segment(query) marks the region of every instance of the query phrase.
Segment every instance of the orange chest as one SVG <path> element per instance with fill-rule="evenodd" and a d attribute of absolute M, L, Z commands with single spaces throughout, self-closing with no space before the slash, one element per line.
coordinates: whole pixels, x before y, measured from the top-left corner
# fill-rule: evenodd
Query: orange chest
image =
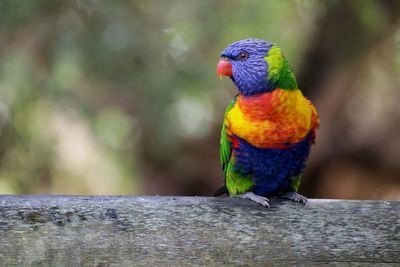
<path fill-rule="evenodd" d="M 272 92 L 248 97 L 239 96 L 235 105 L 228 113 L 225 119 L 225 122 L 230 132 L 240 137 L 250 143 L 261 148 L 273 148 L 281 147 L 286 143 L 296 143 L 302 140 L 308 133 L 312 126 L 312 108 L 309 101 L 303 96 L 300 90 L 290 90 L 276 89 Z"/>

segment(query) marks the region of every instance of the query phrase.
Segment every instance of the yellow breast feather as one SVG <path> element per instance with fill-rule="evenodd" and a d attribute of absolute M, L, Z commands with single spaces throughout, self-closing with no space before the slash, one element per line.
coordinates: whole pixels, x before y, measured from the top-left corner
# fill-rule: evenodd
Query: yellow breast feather
<path fill-rule="evenodd" d="M 276 89 L 273 91 L 255 96 L 247 97 L 239 96 L 238 100 L 234 106 L 228 113 L 225 119 L 225 122 L 230 132 L 245 140 L 251 144 L 261 148 L 279 148 L 288 143 L 296 143 L 300 141 L 308 134 L 311 128 L 312 110 L 308 100 L 303 96 L 300 90 L 290 90 Z"/>

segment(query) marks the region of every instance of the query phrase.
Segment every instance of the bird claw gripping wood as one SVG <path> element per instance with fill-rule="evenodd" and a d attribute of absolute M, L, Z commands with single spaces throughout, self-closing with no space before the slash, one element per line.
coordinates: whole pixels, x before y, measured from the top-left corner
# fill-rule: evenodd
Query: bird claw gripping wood
<path fill-rule="evenodd" d="M 253 192 L 245 192 L 247 193 L 236 195 L 235 197 L 243 198 L 244 199 L 248 199 L 257 203 L 265 207 L 270 207 L 270 203 L 268 199 L 268 198 L 254 194 Z"/>
<path fill-rule="evenodd" d="M 283 198 L 297 202 L 302 203 L 305 205 L 306 205 L 308 201 L 306 197 L 299 194 L 295 192 L 288 192 L 283 195 L 282 194 L 282 199 Z"/>

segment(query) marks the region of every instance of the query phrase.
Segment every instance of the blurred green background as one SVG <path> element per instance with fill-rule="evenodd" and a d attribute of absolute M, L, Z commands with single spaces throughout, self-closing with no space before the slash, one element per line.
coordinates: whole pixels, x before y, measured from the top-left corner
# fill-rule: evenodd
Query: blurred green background
<path fill-rule="evenodd" d="M 0 7 L 0 193 L 33 194 L 146 194 L 173 195 L 210 195 L 222 183 L 222 173 L 219 163 L 219 134 L 225 108 L 236 92 L 229 79 L 218 80 L 214 72 L 221 50 L 232 42 L 250 36 L 277 42 L 295 69 L 301 90 L 317 105 L 321 121 L 319 136 L 304 177 L 301 192 L 310 197 L 333 198 L 400 199 L 400 1 L 325 1 L 309 0 L 287 1 L 203 0 L 137 1 L 73 0 L 2 0 Z"/>

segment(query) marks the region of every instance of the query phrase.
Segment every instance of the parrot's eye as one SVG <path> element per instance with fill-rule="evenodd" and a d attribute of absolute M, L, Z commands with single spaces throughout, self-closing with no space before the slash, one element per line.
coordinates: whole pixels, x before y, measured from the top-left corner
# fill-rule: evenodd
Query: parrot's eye
<path fill-rule="evenodd" d="M 242 60 L 246 60 L 248 58 L 249 54 L 247 52 L 243 51 L 238 54 L 238 59 Z"/>

